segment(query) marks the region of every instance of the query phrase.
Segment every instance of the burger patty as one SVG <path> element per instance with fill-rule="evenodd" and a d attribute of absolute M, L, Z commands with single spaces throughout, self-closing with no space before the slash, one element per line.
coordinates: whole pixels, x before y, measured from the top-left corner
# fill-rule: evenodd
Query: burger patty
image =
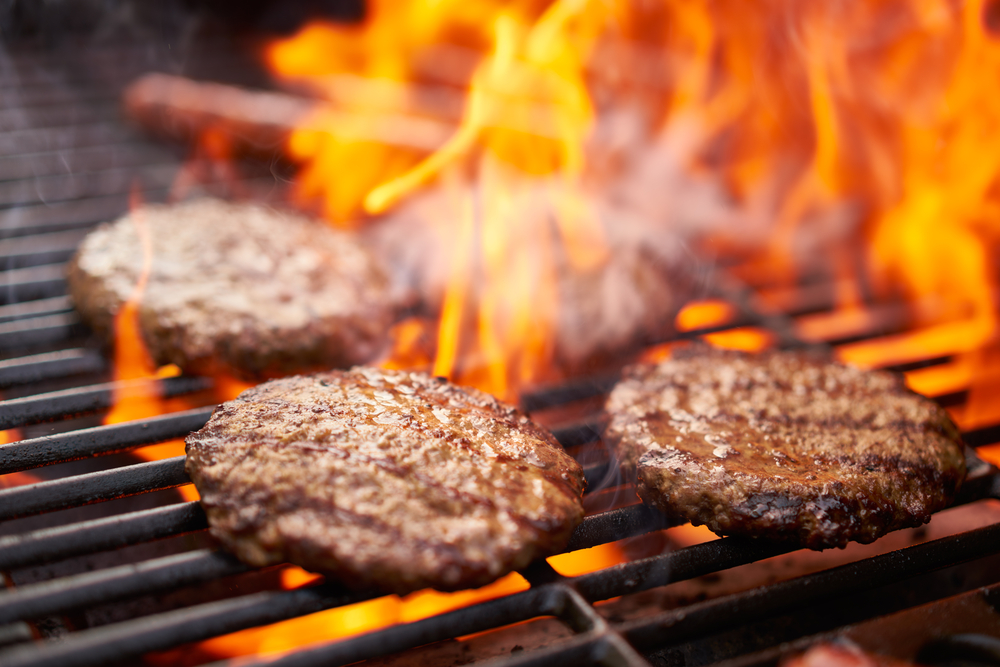
<path fill-rule="evenodd" d="M 899 375 L 883 371 L 865 371 L 798 352 L 770 352 L 757 355 L 693 347 L 658 365 L 641 365 L 630 368 L 610 395 L 605 408 L 611 417 L 605 438 L 616 447 L 623 468 L 636 478 L 639 497 L 668 515 L 705 525 L 718 534 L 752 536 L 795 541 L 814 550 L 844 545 L 850 540 L 869 543 L 887 532 L 928 522 L 931 513 L 950 505 L 966 473 L 961 435 L 945 411 L 935 403 L 908 390 Z"/>
<path fill-rule="evenodd" d="M 385 274 L 371 254 L 351 235 L 336 231 L 319 222 L 255 205 L 230 203 L 213 199 L 201 199 L 174 205 L 148 205 L 94 231 L 83 242 L 68 268 L 69 293 L 85 321 L 110 341 L 114 336 L 114 318 L 127 300 L 138 297 L 138 321 L 143 338 L 156 364 L 175 364 L 185 370 L 205 374 L 221 371 L 241 377 L 260 378 L 307 370 L 349 366 L 372 359 L 386 345 L 386 333 L 395 316 L 396 305 Z M 135 291 L 144 272 L 148 278 L 140 294 Z"/>
<path fill-rule="evenodd" d="M 187 471 L 198 489 L 214 536 L 244 561 L 257 566 L 289 561 L 307 569 L 331 573 L 352 587 L 373 587 L 400 594 L 426 587 L 450 590 L 484 585 L 539 558 L 561 551 L 584 514 L 581 499 L 585 483 L 581 468 L 548 433 L 515 409 L 478 390 L 459 387 L 424 374 L 361 367 L 275 380 L 244 392 L 235 400 L 219 406 L 205 427 L 187 437 Z"/>

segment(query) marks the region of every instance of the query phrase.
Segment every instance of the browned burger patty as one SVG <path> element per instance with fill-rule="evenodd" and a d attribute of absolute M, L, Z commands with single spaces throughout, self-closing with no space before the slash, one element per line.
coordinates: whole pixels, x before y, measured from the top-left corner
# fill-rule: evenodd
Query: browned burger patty
<path fill-rule="evenodd" d="M 256 566 L 288 561 L 308 569 L 332 573 L 353 587 L 374 587 L 401 594 L 425 587 L 450 590 L 484 585 L 534 559 L 561 551 L 584 514 L 581 502 L 584 480 L 581 468 L 549 434 L 516 410 L 477 390 L 459 387 L 423 374 L 359 367 L 349 370 L 275 380 L 249 390 L 217 408 L 207 425 L 187 438 L 187 471 L 198 489 L 214 535 L 243 560 Z"/>
<path fill-rule="evenodd" d="M 350 235 L 333 230 L 321 223 L 256 205 L 230 203 L 213 199 L 201 199 L 174 205 L 148 205 L 94 231 L 84 241 L 68 268 L 69 289 L 76 306 L 87 323 L 110 340 L 113 336 L 114 317 L 135 288 L 144 266 L 144 251 L 139 229 L 147 230 L 151 260 L 147 282 L 138 307 L 141 332 L 156 364 L 173 363 L 191 372 L 208 373 L 220 370 L 239 376 L 255 378 L 349 365 L 369 360 L 381 351 L 396 307 L 385 275 L 369 252 Z"/>
<path fill-rule="evenodd" d="M 946 412 L 935 403 L 908 390 L 900 376 L 885 371 L 865 371 L 791 351 L 757 354 L 695 348 L 657 365 L 641 365 L 629 369 L 609 397 L 606 408 L 611 417 L 606 438 L 615 445 L 625 470 L 636 471 L 639 497 L 669 515 L 705 525 L 718 534 L 753 536 L 796 541 L 814 550 L 843 545 L 852 540 L 867 543 L 892 530 L 926 523 L 931 513 L 950 505 L 966 473 L 960 434 Z"/>

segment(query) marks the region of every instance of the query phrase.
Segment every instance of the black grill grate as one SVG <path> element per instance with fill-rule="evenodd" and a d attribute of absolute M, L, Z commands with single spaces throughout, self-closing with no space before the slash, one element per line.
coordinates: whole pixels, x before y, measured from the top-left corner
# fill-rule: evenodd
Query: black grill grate
<path fill-rule="evenodd" d="M 92 346 L 66 298 L 63 265 L 87 228 L 123 212 L 137 174 L 147 200 L 163 199 L 181 162 L 178 157 L 135 136 L 117 115 L 116 92 L 135 72 L 119 65 L 109 79 L 86 78 L 49 54 L 27 47 L 5 53 L 4 81 L 22 81 L 21 87 L 5 87 L 0 100 L 0 293 L 0 383 L 8 398 L 0 403 L 0 429 L 18 429 L 19 441 L 0 446 L 0 483 L 23 472 L 52 478 L 0 490 L 0 570 L 9 585 L 21 570 L 53 571 L 0 593 L 0 665 L 99 665 L 133 661 L 144 654 L 377 597 L 328 583 L 281 591 L 272 577 L 254 590 L 233 584 L 233 592 L 90 628 L 78 621 L 88 609 L 250 576 L 248 568 L 205 542 L 205 517 L 198 504 L 167 497 L 153 509 L 115 508 L 115 499 L 186 485 L 182 456 L 143 464 L 120 455 L 141 446 L 181 437 L 206 422 L 211 406 L 110 426 L 96 425 L 120 386 L 109 383 L 106 358 Z M 784 545 L 728 538 L 644 557 L 582 576 L 564 578 L 543 561 L 522 572 L 532 588 L 474 606 L 333 643 L 304 648 L 280 658 L 240 664 L 321 665 L 348 664 L 544 617 L 556 617 L 571 633 L 541 648 L 512 652 L 489 665 L 604 665 L 699 664 L 736 656 L 734 664 L 773 664 L 784 651 L 780 643 L 841 631 L 844 626 L 957 596 L 981 586 L 988 614 L 999 595 L 1000 524 L 993 524 L 743 592 L 664 609 L 653 604 L 639 617 L 618 620 L 594 604 L 717 573 L 789 552 Z M 753 325 L 770 330 L 783 347 L 803 344 L 795 334 L 801 317 L 827 310 L 832 286 L 821 282 L 783 295 L 767 295 L 778 310 L 758 309 L 760 294 L 741 287 L 722 290 L 743 313 L 725 328 Z M 666 529 L 665 519 L 642 505 L 592 511 L 572 537 L 571 551 Z M 606 493 L 610 464 L 595 445 L 601 425 L 590 417 L 556 430 L 562 444 L 583 458 L 593 497 Z M 524 408 L 536 412 L 604 395 L 615 380 L 612 376 L 565 384 L 524 398 Z M 1000 474 L 970 452 L 970 476 L 958 504 L 977 504 L 1000 498 Z M 885 306 L 869 329 L 834 332 L 821 342 L 836 345 L 907 329 L 905 308 Z M 212 386 L 205 378 L 180 377 L 154 381 L 163 396 L 200 396 Z M 165 542 L 175 550 L 114 563 L 115 554 Z M 989 425 L 967 434 L 970 445 L 981 446 L 1000 441 L 1000 425 Z M 109 559 L 93 571 L 60 572 L 62 564 L 105 554 Z M 106 65 L 122 59 L 119 51 L 97 49 L 89 57 Z M 95 503 L 104 508 L 94 516 L 63 516 Z M 633 493 L 610 491 L 618 503 Z M 44 632 L 54 617 L 61 632 Z M 273 188 L 274 178 L 265 175 L 257 181 Z M 949 361 L 937 358 L 917 362 L 932 365 Z"/>

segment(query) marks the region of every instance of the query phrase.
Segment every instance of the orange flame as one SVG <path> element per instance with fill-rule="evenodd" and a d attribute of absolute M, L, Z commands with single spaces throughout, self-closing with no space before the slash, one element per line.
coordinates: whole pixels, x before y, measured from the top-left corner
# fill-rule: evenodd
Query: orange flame
<path fill-rule="evenodd" d="M 7 488 L 32 484 L 43 480 L 27 472 L 17 472 L 0 475 L 0 488 Z M 0 431 L 0 444 L 5 444 L 14 442 L 20 439 L 20 429 L 9 429 Z"/>
<path fill-rule="evenodd" d="M 131 212 L 130 219 L 135 227 L 142 251 L 142 269 L 133 291 L 117 312 L 114 321 L 115 334 L 113 375 L 114 385 L 112 398 L 113 406 L 104 419 L 105 425 L 148 418 L 169 412 L 193 407 L 181 399 L 165 399 L 156 380 L 179 375 L 180 369 L 172 365 L 156 368 L 142 337 L 139 321 L 139 308 L 149 278 L 153 257 L 150 236 L 142 210 L 138 189 L 133 187 L 130 203 Z M 156 460 L 184 454 L 184 440 L 179 439 L 135 449 L 134 454 L 147 460 Z M 199 496 L 192 485 L 184 485 L 178 490 L 186 500 L 197 500 Z"/>

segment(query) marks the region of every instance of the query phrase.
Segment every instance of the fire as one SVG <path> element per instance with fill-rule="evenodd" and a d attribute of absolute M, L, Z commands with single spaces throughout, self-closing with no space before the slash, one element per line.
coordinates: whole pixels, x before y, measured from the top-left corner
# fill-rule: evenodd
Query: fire
<path fill-rule="evenodd" d="M 527 581 L 517 573 L 512 573 L 481 589 L 446 593 L 429 590 L 419 591 L 401 598 L 394 594 L 269 625 L 229 634 L 199 643 L 196 650 L 207 659 L 223 656 L 264 655 L 276 656 L 307 644 L 355 636 L 395 623 L 409 623 L 464 607 L 482 601 L 529 589 Z M 319 577 L 294 567 L 287 567 L 281 574 L 283 589 L 293 589 L 315 582 Z M 172 652 L 161 656 L 164 664 L 171 662 L 175 657 Z"/>
<path fill-rule="evenodd" d="M 115 334 L 113 376 L 115 387 L 112 398 L 113 406 L 104 419 L 105 425 L 144 419 L 170 412 L 194 407 L 182 399 L 165 399 L 156 380 L 179 375 L 181 370 L 172 364 L 157 369 L 140 334 L 139 307 L 148 279 L 153 257 L 152 248 L 137 189 L 133 188 L 130 205 L 131 217 L 141 244 L 143 264 L 139 278 L 131 294 L 116 314 L 114 320 Z M 136 455 L 147 460 L 156 460 L 184 454 L 184 440 L 178 439 L 140 448 L 134 451 Z M 192 485 L 184 485 L 178 490 L 186 500 L 198 500 L 198 494 Z"/>
<path fill-rule="evenodd" d="M 8 488 L 36 483 L 43 480 L 27 472 L 17 472 L 0 475 L 0 488 Z M 20 429 L 9 429 L 0 431 L 0 445 L 15 442 L 20 439 Z"/>
<path fill-rule="evenodd" d="M 504 4 L 437 3 L 433 8 L 417 0 L 402 4 L 372 3 L 370 19 L 358 27 L 312 24 L 295 37 L 272 45 L 265 54 L 274 71 L 330 93 L 330 85 L 343 87 L 345 73 L 360 74 L 370 82 L 409 82 L 410 88 L 383 85 L 379 94 L 337 101 L 346 109 L 357 111 L 357 123 L 367 123 L 371 105 L 413 115 L 415 100 L 428 86 L 417 66 L 448 36 L 455 45 L 478 48 L 483 55 L 465 58 L 472 64 L 462 111 L 452 137 L 431 155 L 417 155 L 394 146 L 344 139 L 357 134 L 353 128 L 297 131 L 288 143 L 291 155 L 307 161 L 298 181 L 300 198 L 323 196 L 327 216 L 342 224 L 365 212 L 379 214 L 431 182 L 449 191 L 455 209 L 440 211 L 452 240 L 447 259 L 451 277 L 443 294 L 433 371 L 512 399 L 523 384 L 544 380 L 552 367 L 552 330 L 559 305 L 554 255 L 564 252 L 572 270 L 597 271 L 606 258 L 601 227 L 584 192 L 584 144 L 593 124 L 594 111 L 583 76 L 584 65 L 601 29 L 612 19 L 614 4 L 589 3 L 591 11 L 582 12 L 580 2 Z"/>

